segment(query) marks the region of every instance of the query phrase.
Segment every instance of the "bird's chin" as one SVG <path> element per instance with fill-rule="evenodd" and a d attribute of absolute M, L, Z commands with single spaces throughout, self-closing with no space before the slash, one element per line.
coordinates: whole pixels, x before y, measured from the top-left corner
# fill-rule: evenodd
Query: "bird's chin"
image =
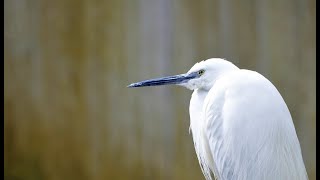
<path fill-rule="evenodd" d="M 177 85 L 182 86 L 190 90 L 193 90 L 197 88 L 193 85 L 189 83 L 182 83 Z"/>

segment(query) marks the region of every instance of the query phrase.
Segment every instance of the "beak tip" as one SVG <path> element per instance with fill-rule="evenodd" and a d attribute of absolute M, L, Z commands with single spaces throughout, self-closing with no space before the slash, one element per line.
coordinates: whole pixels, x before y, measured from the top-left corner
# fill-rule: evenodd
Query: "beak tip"
<path fill-rule="evenodd" d="M 131 88 L 136 87 L 135 83 L 133 83 L 129 85 L 128 84 L 127 88 Z"/>

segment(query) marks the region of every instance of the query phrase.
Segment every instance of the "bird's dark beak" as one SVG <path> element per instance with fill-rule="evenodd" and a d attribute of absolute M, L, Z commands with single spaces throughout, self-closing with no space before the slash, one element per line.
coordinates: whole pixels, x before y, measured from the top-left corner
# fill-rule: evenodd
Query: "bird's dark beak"
<path fill-rule="evenodd" d="M 176 85 L 188 82 L 191 79 L 193 79 L 197 77 L 197 74 L 195 73 L 192 73 L 188 74 L 183 74 L 171 76 L 159 78 L 147 80 L 135 83 L 133 83 L 128 86 L 126 86 L 130 88 L 135 87 L 154 86 L 167 85 L 172 84 L 176 84 Z"/>

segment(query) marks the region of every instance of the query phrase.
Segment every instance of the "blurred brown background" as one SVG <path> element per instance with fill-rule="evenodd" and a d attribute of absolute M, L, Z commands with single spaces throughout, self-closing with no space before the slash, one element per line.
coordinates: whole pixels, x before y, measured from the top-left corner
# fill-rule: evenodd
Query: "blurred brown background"
<path fill-rule="evenodd" d="M 99 179 L 125 180 L 130 179 L 164 179 L 187 180 L 204 179 L 197 161 L 191 136 L 188 132 L 189 124 L 188 108 L 191 91 L 175 86 L 154 88 L 126 89 L 129 83 L 145 79 L 186 72 L 195 62 L 214 57 L 226 58 L 241 68 L 256 70 L 272 81 L 284 98 L 291 112 L 302 149 L 304 161 L 311 180 L 316 178 L 316 99 L 315 73 L 316 69 L 316 0 L 247 0 L 243 1 L 229 0 L 202 0 L 198 1 L 184 0 L 110 0 L 106 1 L 92 0 L 4 0 L 4 7 L 4 127 L 4 179 L 24 180 Z"/>

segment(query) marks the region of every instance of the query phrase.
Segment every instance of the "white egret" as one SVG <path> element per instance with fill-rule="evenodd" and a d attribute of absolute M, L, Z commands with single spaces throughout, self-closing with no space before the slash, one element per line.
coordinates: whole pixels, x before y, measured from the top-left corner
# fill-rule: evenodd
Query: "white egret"
<path fill-rule="evenodd" d="M 193 91 L 190 103 L 189 111 L 190 115 L 190 128 L 192 133 L 195 149 L 201 169 L 206 179 L 233 180 L 304 180 L 308 178 L 303 160 L 299 143 L 291 116 L 286 104 L 280 94 L 272 83 L 259 73 L 250 70 L 240 69 L 230 62 L 219 58 L 212 58 L 195 64 L 187 73 L 178 75 L 142 81 L 128 86 L 129 87 L 156 86 L 169 84 L 173 84 L 183 86 Z"/>

